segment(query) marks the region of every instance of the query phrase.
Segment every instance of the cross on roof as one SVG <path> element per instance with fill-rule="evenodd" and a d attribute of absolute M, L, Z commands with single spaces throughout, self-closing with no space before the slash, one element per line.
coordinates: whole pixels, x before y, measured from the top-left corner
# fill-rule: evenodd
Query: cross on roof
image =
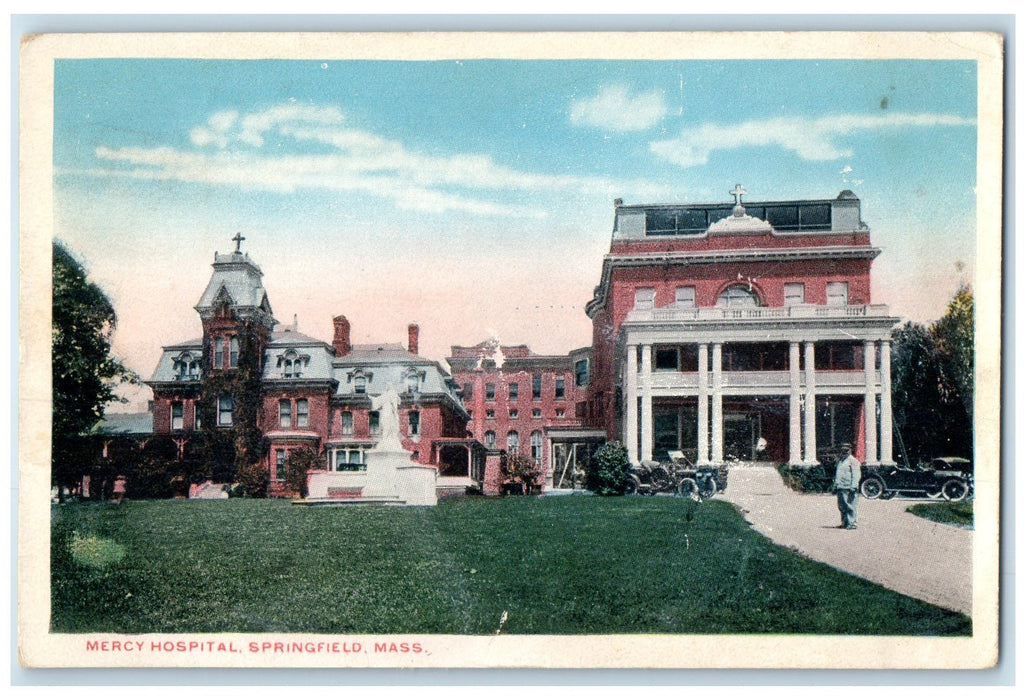
<path fill-rule="evenodd" d="M 241 234 L 241 232 L 237 232 L 236 236 L 230 239 L 236 242 L 236 253 L 241 253 L 241 242 L 246 239 Z"/>
<path fill-rule="evenodd" d="M 742 188 L 741 184 L 736 184 L 734 189 L 728 193 L 735 197 L 735 206 L 742 206 L 741 197 L 743 195 L 748 193 Z"/>

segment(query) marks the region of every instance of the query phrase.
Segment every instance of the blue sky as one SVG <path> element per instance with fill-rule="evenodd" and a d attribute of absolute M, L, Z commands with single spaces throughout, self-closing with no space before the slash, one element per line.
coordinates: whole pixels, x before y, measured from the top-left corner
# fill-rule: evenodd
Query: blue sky
<path fill-rule="evenodd" d="M 590 325 L 584 311 L 608 247 L 615 197 L 628 202 L 729 202 L 732 185 L 742 182 L 751 200 L 835 197 L 842 188 L 855 190 L 881 255 L 874 265 L 873 297 L 900 316 L 924 322 L 938 317 L 961 279 L 971 282 L 974 268 L 976 159 L 976 66 L 968 61 L 369 61 L 102 60 L 58 60 L 55 69 L 55 236 L 66 242 L 114 300 L 120 318 L 116 348 L 144 377 L 153 372 L 160 346 L 200 335 L 194 306 L 205 285 L 215 250 L 228 251 L 237 230 L 247 237 L 242 247 L 260 264 L 276 317 L 289 324 L 297 314 L 301 331 L 330 340 L 332 314 L 348 315 L 356 342 L 404 341 L 407 322 L 421 323 L 422 354 L 441 360 L 451 344 L 473 344 L 491 335 L 553 354 L 590 344 Z"/>

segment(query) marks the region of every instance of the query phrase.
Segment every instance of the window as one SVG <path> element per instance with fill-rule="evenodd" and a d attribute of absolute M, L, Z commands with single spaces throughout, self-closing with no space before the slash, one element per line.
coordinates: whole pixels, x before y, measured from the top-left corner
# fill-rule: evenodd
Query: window
<path fill-rule="evenodd" d="M 758 295 L 746 285 L 734 285 L 724 290 L 720 295 L 717 301 L 717 306 L 733 308 L 740 307 L 755 307 L 760 305 Z"/>
<path fill-rule="evenodd" d="M 655 370 L 660 371 L 677 371 L 679 368 L 679 352 L 677 347 L 657 347 L 654 352 L 655 358 Z"/>
<path fill-rule="evenodd" d="M 342 435 L 349 436 L 353 435 L 354 429 L 354 423 L 352 411 L 343 411 L 340 416 L 341 431 Z"/>
<path fill-rule="evenodd" d="M 576 386 L 583 386 L 587 384 L 589 380 L 589 376 L 588 359 L 583 359 L 575 362 L 574 370 L 575 374 L 575 380 Z"/>
<path fill-rule="evenodd" d="M 494 420 L 495 416 L 495 412 L 494 409 L 487 409 L 486 412 L 486 419 L 490 420 Z"/>
<path fill-rule="evenodd" d="M 541 431 L 533 431 L 530 436 L 531 453 L 531 457 L 536 463 L 540 463 L 542 459 L 542 435 Z"/>
<path fill-rule="evenodd" d="M 494 431 L 489 430 L 485 432 L 484 437 L 484 443 L 487 448 L 491 449 L 495 447 L 495 438 L 496 436 Z"/>
<path fill-rule="evenodd" d="M 413 373 L 407 375 L 406 380 L 406 391 L 409 393 L 417 393 L 420 389 L 420 375 Z"/>
<path fill-rule="evenodd" d="M 366 467 L 364 457 L 364 447 L 353 447 L 349 448 L 336 448 L 334 451 L 334 470 L 339 472 L 356 471 L 365 471 Z"/>
<path fill-rule="evenodd" d="M 372 411 L 368 413 L 369 427 L 369 431 L 370 435 L 380 435 L 381 430 L 380 427 L 380 415 L 378 411 Z"/>
<path fill-rule="evenodd" d="M 182 402 L 171 402 L 171 430 L 182 430 L 184 427 L 184 406 Z"/>
<path fill-rule="evenodd" d="M 292 411 L 291 400 L 287 399 L 281 399 L 279 402 L 279 424 L 280 428 L 292 428 Z"/>
<path fill-rule="evenodd" d="M 486 401 L 495 401 L 495 386 L 492 382 L 485 385 L 485 395 Z"/>
<path fill-rule="evenodd" d="M 804 283 L 796 282 L 798 283 L 785 283 L 784 288 L 784 302 L 785 306 L 790 306 L 804 303 L 805 289 Z"/>
<path fill-rule="evenodd" d="M 519 396 L 519 387 L 518 383 L 512 383 L 508 385 L 508 395 L 510 401 L 517 401 Z"/>
<path fill-rule="evenodd" d="M 635 291 L 635 298 L 634 309 L 639 310 L 649 310 L 654 308 L 654 288 L 640 288 Z"/>
<path fill-rule="evenodd" d="M 561 408 L 557 408 L 555 412 L 555 417 L 558 419 L 565 419 L 566 415 L 565 409 Z"/>
<path fill-rule="evenodd" d="M 296 404 L 296 425 L 300 428 L 305 428 L 309 427 L 309 405 L 307 399 L 297 399 Z"/>
<path fill-rule="evenodd" d="M 557 378 L 555 381 L 555 399 L 561 399 L 565 398 L 565 379 L 561 378 Z"/>
<path fill-rule="evenodd" d="M 517 419 L 519 414 L 518 409 L 512 408 L 510 409 L 509 410 L 509 418 L 512 419 Z"/>
<path fill-rule="evenodd" d="M 232 397 L 227 395 L 221 395 L 218 399 L 218 426 L 233 426 L 234 403 Z"/>
<path fill-rule="evenodd" d="M 534 374 L 532 378 L 532 400 L 536 401 L 541 400 L 542 392 L 542 374 Z"/>
<path fill-rule="evenodd" d="M 198 431 L 201 429 L 201 413 L 198 404 L 193 404 L 194 418 L 194 429 Z"/>
<path fill-rule="evenodd" d="M 463 384 L 463 396 L 465 400 L 473 400 L 473 383 L 468 382 Z"/>
<path fill-rule="evenodd" d="M 542 417 L 542 411 L 543 410 L 536 408 L 532 410 L 532 418 L 535 419 L 541 419 Z"/>
<path fill-rule="evenodd" d="M 354 393 L 359 394 L 366 394 L 367 378 L 362 374 L 358 374 L 354 376 L 353 381 L 354 389 Z"/>
<path fill-rule="evenodd" d="M 224 339 L 220 337 L 213 338 L 214 354 L 214 367 L 218 369 L 223 368 L 224 360 Z"/>
<path fill-rule="evenodd" d="M 694 286 L 682 286 L 676 288 L 675 301 L 675 306 L 678 308 L 696 308 L 696 290 Z"/>
<path fill-rule="evenodd" d="M 277 449 L 275 452 L 275 480 L 280 481 L 284 481 L 286 477 L 287 451 L 283 449 Z"/>
<path fill-rule="evenodd" d="M 231 336 L 229 343 L 229 366 L 234 368 L 238 366 L 239 354 L 239 342 L 237 336 Z"/>
<path fill-rule="evenodd" d="M 507 436 L 507 448 L 509 452 L 517 452 L 519 449 L 519 433 L 516 431 L 510 431 Z"/>
<path fill-rule="evenodd" d="M 420 416 L 419 411 L 413 410 L 408 411 L 409 434 L 411 437 L 420 435 Z"/>
<path fill-rule="evenodd" d="M 198 380 L 200 377 L 200 362 L 192 356 L 191 353 L 186 352 L 174 360 L 173 369 L 178 380 Z"/>
<path fill-rule="evenodd" d="M 846 306 L 848 303 L 848 284 L 845 282 L 827 282 L 827 306 Z"/>

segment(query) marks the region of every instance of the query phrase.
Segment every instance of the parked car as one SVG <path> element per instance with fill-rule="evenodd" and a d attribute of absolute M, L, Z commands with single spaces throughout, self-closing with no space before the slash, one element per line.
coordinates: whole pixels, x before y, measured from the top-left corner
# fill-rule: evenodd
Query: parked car
<path fill-rule="evenodd" d="M 905 466 L 881 467 L 864 467 L 860 487 L 860 491 L 865 498 L 872 499 L 880 498 L 887 499 L 899 495 L 903 496 L 941 498 L 951 502 L 961 502 L 972 494 L 972 464 L 970 460 L 958 457 L 939 457 L 913 468 Z"/>

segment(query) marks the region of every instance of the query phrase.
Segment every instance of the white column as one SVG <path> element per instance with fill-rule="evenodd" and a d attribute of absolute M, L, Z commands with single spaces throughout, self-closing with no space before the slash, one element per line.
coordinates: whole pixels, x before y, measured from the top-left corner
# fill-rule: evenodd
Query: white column
<path fill-rule="evenodd" d="M 641 427 L 641 460 L 652 460 L 653 452 L 653 440 L 654 422 L 652 408 L 652 394 L 651 390 L 652 378 L 652 348 L 651 344 L 644 344 L 642 348 L 641 386 L 642 410 L 639 418 Z"/>
<path fill-rule="evenodd" d="M 876 356 L 875 341 L 864 341 L 864 350 L 865 389 L 864 400 L 865 450 L 865 463 L 870 464 L 877 464 L 877 428 L 875 379 L 876 367 Z"/>
<path fill-rule="evenodd" d="M 706 342 L 698 345 L 698 376 L 697 445 L 698 449 L 697 460 L 699 466 L 709 465 L 709 386 L 708 382 L 709 346 Z"/>
<path fill-rule="evenodd" d="M 810 466 L 818 463 L 816 451 L 816 431 L 815 356 L 814 342 L 808 340 L 805 344 L 805 365 L 806 387 L 804 396 L 805 400 L 805 430 L 804 463 Z"/>
<path fill-rule="evenodd" d="M 722 392 L 722 343 L 713 343 L 712 350 L 712 423 L 711 427 L 712 439 L 712 454 L 711 459 L 714 464 L 723 464 L 723 427 Z"/>
<path fill-rule="evenodd" d="M 791 341 L 789 348 L 789 364 L 790 386 L 789 413 L 789 463 L 793 465 L 800 464 L 802 460 L 801 441 L 801 406 L 800 383 L 800 343 Z"/>
<path fill-rule="evenodd" d="M 626 375 L 624 381 L 624 441 L 628 452 L 628 456 L 632 464 L 638 464 L 638 449 L 637 380 L 638 371 L 637 362 L 637 345 L 628 345 L 626 349 L 627 357 Z"/>
<path fill-rule="evenodd" d="M 890 365 L 891 357 L 891 340 L 883 340 L 881 344 L 881 400 L 880 437 L 881 441 L 880 460 L 882 464 L 889 465 L 894 463 L 892 451 L 893 434 L 892 417 Z"/>

